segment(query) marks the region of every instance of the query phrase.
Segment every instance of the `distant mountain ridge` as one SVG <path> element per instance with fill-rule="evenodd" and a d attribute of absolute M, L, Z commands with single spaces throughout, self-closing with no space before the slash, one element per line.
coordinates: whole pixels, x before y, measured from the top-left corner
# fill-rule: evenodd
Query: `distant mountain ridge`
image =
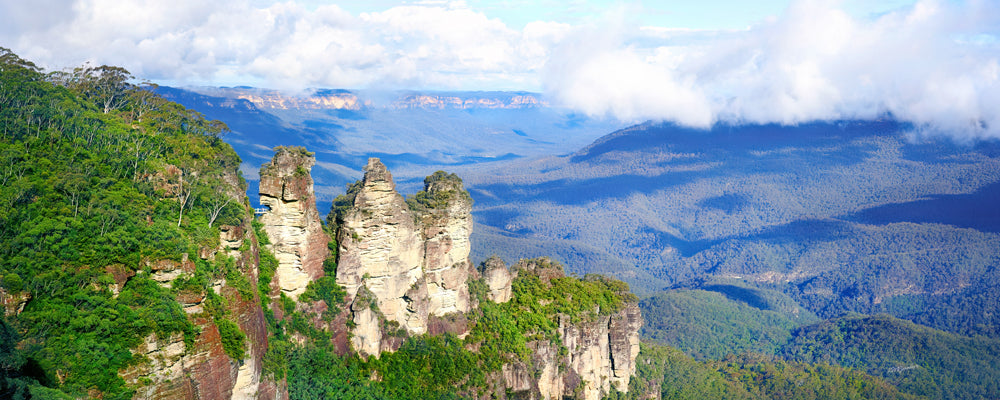
<path fill-rule="evenodd" d="M 433 91 L 422 92 L 414 91 L 384 92 L 356 91 L 341 89 L 319 89 L 306 93 L 288 93 L 276 90 L 247 87 L 203 87 L 189 89 L 193 92 L 208 96 L 245 100 L 264 110 L 351 110 L 356 111 L 368 108 L 406 109 L 415 108 L 442 109 L 512 109 L 536 107 L 548 107 L 549 103 L 538 93 L 524 92 L 487 91 L 483 92 Z"/>
<path fill-rule="evenodd" d="M 403 193 L 419 191 L 425 171 L 486 163 L 551 154 L 565 154 L 580 148 L 599 136 L 621 127 L 618 121 L 595 119 L 551 106 L 539 94 L 527 92 L 388 92 L 318 89 L 306 94 L 290 94 L 275 90 L 245 87 L 201 88 L 158 87 L 154 90 L 166 98 L 198 111 L 211 118 L 225 120 L 233 131 L 224 139 L 232 144 L 245 163 L 240 168 L 249 181 L 251 202 L 256 203 L 257 169 L 271 157 L 273 147 L 280 145 L 301 145 L 317 151 L 316 192 L 321 210 L 327 210 L 334 196 L 343 192 L 344 186 L 360 178 L 358 173 L 370 157 L 378 157 L 392 169 Z"/>

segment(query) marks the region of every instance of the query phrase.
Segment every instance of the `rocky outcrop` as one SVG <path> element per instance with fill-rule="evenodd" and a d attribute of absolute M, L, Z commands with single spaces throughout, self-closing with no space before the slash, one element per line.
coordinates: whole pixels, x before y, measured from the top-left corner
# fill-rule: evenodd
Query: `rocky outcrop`
<path fill-rule="evenodd" d="M 4 288 L 0 287 L 0 304 L 3 308 L 4 316 L 9 317 L 15 316 L 21 313 L 27 303 L 32 298 L 29 292 L 21 290 L 14 292 L 9 292 Z"/>
<path fill-rule="evenodd" d="M 503 303 L 510 300 L 512 293 L 511 286 L 514 276 L 503 261 L 503 260 L 496 256 L 492 256 L 483 263 L 481 275 L 488 289 L 487 298 L 492 301 L 498 303 Z"/>
<path fill-rule="evenodd" d="M 470 301 L 467 283 L 471 266 L 469 259 L 471 248 L 470 238 L 473 223 L 471 215 L 472 205 L 471 198 L 463 188 L 461 180 L 456 176 L 439 172 L 425 179 L 425 191 L 416 195 L 417 212 L 422 226 L 422 235 L 424 242 L 424 260 L 423 267 L 425 272 L 429 315 L 440 316 L 452 313 L 464 313 L 470 309 Z"/>
<path fill-rule="evenodd" d="M 287 399 L 287 393 L 277 389 L 277 384 L 262 378 L 262 360 L 267 348 L 267 328 L 260 302 L 256 296 L 245 297 L 223 280 L 213 281 L 210 289 L 227 299 L 229 313 L 246 336 L 246 352 L 244 358 L 237 360 L 231 359 L 223 349 L 220 333 L 212 317 L 205 312 L 204 302 L 207 295 L 200 291 L 184 289 L 177 294 L 177 300 L 200 332 L 191 344 L 185 344 L 183 336 L 178 333 L 162 339 L 151 333 L 134 352 L 143 356 L 148 361 L 122 371 L 122 377 L 137 388 L 136 399 Z M 258 259 L 257 243 L 249 232 L 249 221 L 242 225 L 229 227 L 220 232 L 220 247 L 214 250 L 234 257 L 237 267 L 252 284 L 256 284 Z M 172 280 L 192 274 L 194 266 L 186 255 L 181 262 L 166 260 L 150 262 L 150 278 L 168 286 Z M 241 251 L 244 241 L 250 242 L 245 251 Z"/>
<path fill-rule="evenodd" d="M 260 299 L 256 293 L 242 292 L 223 276 L 215 276 L 208 284 L 208 288 L 185 287 L 177 292 L 176 299 L 198 332 L 193 341 L 186 342 L 180 333 L 161 338 L 151 333 L 133 352 L 143 356 L 147 360 L 121 371 L 121 376 L 136 389 L 136 399 L 286 399 L 288 395 L 281 385 L 262 376 L 263 358 L 268 346 L 268 331 Z M 244 218 L 240 224 L 220 226 L 218 247 L 203 246 L 194 254 L 182 253 L 178 260 L 144 260 L 149 272 L 137 272 L 165 287 L 171 287 L 177 279 L 194 277 L 198 262 L 227 262 L 253 286 L 257 286 L 259 259 L 259 244 L 252 232 L 250 218 Z M 242 358 L 232 359 L 224 350 L 216 318 L 226 318 L 236 323 L 245 336 L 245 352 Z M 246 187 L 234 170 L 225 173 L 221 180 L 227 185 L 221 190 L 236 203 L 242 203 L 246 214 L 250 215 L 249 205 L 244 202 Z M 110 265 L 105 270 L 115 280 L 108 287 L 115 295 L 138 273 L 121 265 Z M 209 290 L 225 299 L 224 316 L 210 315 L 205 304 Z M 288 178 L 290 188 L 298 188 L 307 182 Z M 280 198 L 297 198 L 298 193 L 312 193 L 303 191 Z M 223 261 L 217 257 L 231 257 Z"/>
<path fill-rule="evenodd" d="M 293 299 L 297 299 L 309 282 L 323 275 L 323 263 L 328 254 L 327 237 L 322 228 L 322 224 L 315 206 L 315 196 L 310 171 L 315 162 L 313 155 L 300 147 L 277 147 L 273 160 L 263 166 L 260 173 L 260 203 L 269 209 L 258 218 L 271 242 L 269 249 L 277 259 L 279 263 L 275 276 L 275 282 L 281 291 Z"/>
<path fill-rule="evenodd" d="M 629 300 L 620 310 L 612 314 L 573 323 L 569 316 L 559 315 L 558 343 L 547 340 L 537 340 L 527 344 L 533 353 L 531 362 L 516 362 L 504 366 L 501 374 L 506 391 L 516 394 L 516 398 L 545 399 L 555 399 L 570 398 L 592 400 L 601 399 L 614 388 L 623 392 L 627 391 L 630 380 L 635 371 L 635 361 L 639 352 L 639 329 L 643 323 L 637 303 Z M 522 261 L 512 269 L 514 275 L 525 273 L 535 274 L 544 282 L 565 276 L 560 268 L 554 268 L 530 261 Z M 485 274 L 491 269 L 499 271 L 502 262 L 492 261 L 487 263 Z M 566 348 L 565 353 L 559 350 L 560 344 Z"/>
<path fill-rule="evenodd" d="M 365 175 L 348 209 L 338 216 L 338 256 L 337 283 L 344 287 L 350 299 L 357 299 L 358 290 L 363 286 L 369 291 L 382 318 L 397 324 L 409 334 L 427 333 L 429 318 L 470 311 L 470 303 L 467 283 L 471 267 L 468 257 L 470 249 L 469 238 L 472 228 L 471 201 L 457 177 L 441 173 L 445 179 L 427 179 L 424 191 L 416 196 L 417 201 L 410 204 L 397 192 L 390 171 L 377 159 L 373 157 L 365 168 Z M 354 315 L 355 331 L 371 332 L 376 329 L 367 311 L 356 311 Z M 369 351 L 385 346 L 369 343 L 354 347 L 365 354 L 376 354 Z M 438 326 L 464 326 L 464 324 L 444 325 Z"/>
<path fill-rule="evenodd" d="M 426 332 L 427 315 L 421 299 L 405 296 L 423 276 L 424 243 L 415 223 L 415 219 L 402 196 L 396 192 L 391 174 L 382 163 L 375 159 L 370 159 L 366 167 L 362 186 L 356 196 L 352 207 L 342 215 L 338 237 L 338 266 L 336 280 L 346 291 L 349 298 L 355 298 L 360 286 L 365 285 L 374 298 L 378 309 L 385 318 L 397 322 L 413 335 Z M 358 329 L 376 329 L 372 327 L 362 327 Z M 357 313 L 355 323 L 365 322 L 357 320 Z"/>

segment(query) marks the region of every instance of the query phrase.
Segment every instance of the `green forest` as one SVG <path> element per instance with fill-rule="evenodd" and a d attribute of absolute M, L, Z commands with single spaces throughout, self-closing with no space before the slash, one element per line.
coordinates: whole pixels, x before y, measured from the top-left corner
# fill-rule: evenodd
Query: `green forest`
<path fill-rule="evenodd" d="M 198 272 L 192 280 L 165 287 L 151 278 L 151 263 L 160 260 L 181 261 L 184 254 L 197 254 L 200 248 L 217 246 L 220 224 L 234 225 L 248 217 L 242 189 L 232 193 L 226 174 L 244 189 L 242 178 L 233 174 L 241 160 L 222 139 L 228 130 L 224 122 L 207 120 L 199 114 L 151 94 L 144 86 L 132 84 L 133 77 L 122 68 L 84 66 L 68 72 L 46 73 L 10 51 L 0 47 L 0 244 L 0 287 L 9 296 L 30 299 L 17 317 L 0 321 L 3 334 L 0 392 L 16 397 L 29 392 L 38 397 L 80 396 L 113 399 L 132 398 L 133 391 L 118 374 L 122 369 L 144 361 L 130 350 L 151 334 L 163 338 L 180 333 L 188 346 L 199 333 L 175 299 L 186 286 L 205 286 L 212 275 L 232 273 L 231 259 L 195 260 Z M 241 333 L 220 305 L 213 316 L 230 344 L 226 350 L 235 358 L 242 358 Z M 135 275 L 122 286 L 122 277 Z"/>

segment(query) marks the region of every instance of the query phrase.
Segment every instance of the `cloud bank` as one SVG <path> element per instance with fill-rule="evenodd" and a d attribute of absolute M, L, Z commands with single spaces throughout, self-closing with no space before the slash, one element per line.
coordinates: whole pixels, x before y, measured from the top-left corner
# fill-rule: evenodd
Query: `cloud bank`
<path fill-rule="evenodd" d="M 139 77 L 174 84 L 211 85 L 243 84 L 293 90 L 315 87 L 395 89 L 541 90 L 556 103 L 593 115 L 632 121 L 651 119 L 704 128 L 718 122 L 795 124 L 803 121 L 877 117 L 890 114 L 930 133 L 946 133 L 966 138 L 1000 137 L 1000 8 L 992 0 L 920 1 L 913 6 L 874 17 L 850 15 L 829 1 L 797 0 L 783 14 L 738 31 L 694 31 L 662 27 L 640 27 L 630 23 L 628 7 L 584 26 L 540 21 L 515 29 L 460 2 L 434 2 L 394 7 L 381 12 L 353 14 L 335 5 L 314 6 L 294 1 L 273 3 L 262 0 L 39 0 L 0 2 L 0 44 L 52 70 L 84 63 L 123 65 Z"/>
<path fill-rule="evenodd" d="M 661 119 L 697 127 L 708 127 L 717 122 L 794 124 L 808 121 L 879 117 L 889 115 L 913 123 L 925 134 L 948 134 L 965 138 L 1000 137 L 1000 10 L 995 3 L 974 1 L 965 3 L 922 1 L 911 7 L 868 19 L 855 18 L 825 1 L 798 1 L 778 17 L 741 31 L 721 32 L 699 32 L 628 28 L 628 24 L 618 24 L 618 32 L 608 34 L 604 27 L 576 30 L 560 43 L 546 73 L 545 86 L 561 103 L 598 115 L 610 115 L 631 119 Z M 605 32 L 596 40 L 595 32 Z"/>

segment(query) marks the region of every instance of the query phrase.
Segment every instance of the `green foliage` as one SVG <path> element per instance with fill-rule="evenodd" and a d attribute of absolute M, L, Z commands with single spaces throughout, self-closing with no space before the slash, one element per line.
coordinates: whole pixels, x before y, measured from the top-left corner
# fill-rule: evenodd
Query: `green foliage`
<path fill-rule="evenodd" d="M 787 358 L 812 363 L 828 363 L 861 370 L 884 378 L 906 392 L 933 398 L 989 398 L 1000 392 L 1000 339 L 981 337 L 972 338 L 955 335 L 884 315 L 867 317 L 848 317 L 825 321 L 799 330 L 782 354 Z"/>
<path fill-rule="evenodd" d="M 917 397 L 903 393 L 882 379 L 855 370 L 821 364 L 810 364 L 786 361 L 769 356 L 746 354 L 739 356 L 731 356 L 719 361 L 697 361 L 677 349 L 643 342 L 636 364 L 636 374 L 630 382 L 628 394 L 614 393 L 609 399 L 635 399 L 648 398 L 647 394 L 659 392 L 661 399 L 804 399 L 909 399 Z"/>
<path fill-rule="evenodd" d="M 285 314 L 292 314 L 295 310 L 296 305 L 295 301 L 286 295 L 282 292 L 279 296 L 279 302 L 281 306 L 282 310 Z"/>
<path fill-rule="evenodd" d="M 287 380 L 290 400 L 353 399 L 390 399 L 382 394 L 376 387 L 377 383 L 370 380 L 370 375 L 364 366 L 362 361 L 353 356 L 342 358 L 327 347 L 312 345 L 296 347 L 289 352 Z"/>
<path fill-rule="evenodd" d="M 460 184 L 464 181 L 456 174 L 450 173 L 440 170 L 439 170 L 428 176 L 424 180 L 425 187 L 430 186 L 436 182 L 448 182 Z"/>
<path fill-rule="evenodd" d="M 235 360 L 241 360 L 245 357 L 246 349 L 246 336 L 235 322 L 228 319 L 216 319 L 215 322 L 219 332 L 224 352 L 231 358 Z"/>
<path fill-rule="evenodd" d="M 449 174 L 443 171 L 437 171 L 424 179 L 424 189 L 407 198 L 406 201 L 411 210 L 420 211 L 437 210 L 444 209 L 457 196 L 461 196 L 471 203 L 471 197 L 467 191 L 462 188 L 462 180 L 454 173 Z"/>
<path fill-rule="evenodd" d="M 0 284 L 0 285 L 10 293 L 18 293 L 24 289 L 24 284 L 20 276 L 15 273 L 9 273 L 4 275 Z"/>
<path fill-rule="evenodd" d="M 527 345 L 527 340 L 524 330 L 518 326 L 517 314 L 494 303 L 488 301 L 480 303 L 479 316 L 467 339 L 470 343 L 478 343 L 484 370 L 497 372 L 504 363 L 518 359 L 527 360 L 531 353 Z"/>
<path fill-rule="evenodd" d="M 324 301 L 328 307 L 328 311 L 337 310 L 343 301 L 346 293 L 336 282 L 335 276 L 324 276 L 310 282 L 306 289 L 299 298 L 300 301 Z"/>
<path fill-rule="evenodd" d="M 254 289 L 249 280 L 245 274 L 237 268 L 235 260 L 231 257 L 220 253 L 216 256 L 215 263 L 220 266 L 216 268 L 221 269 L 221 273 L 224 277 L 227 285 L 236 289 L 238 294 L 244 299 L 253 299 Z"/>
<path fill-rule="evenodd" d="M 270 377 L 275 380 L 279 381 L 285 378 L 288 371 L 288 365 L 287 360 L 294 347 L 290 342 L 276 338 L 268 340 L 268 348 L 262 361 L 262 370 L 264 375 Z"/>
<path fill-rule="evenodd" d="M 446 207 L 454 194 L 446 191 L 429 192 L 425 190 L 422 190 L 411 196 L 407 197 L 406 202 L 411 210 L 423 210 L 442 209 Z"/>
<path fill-rule="evenodd" d="M 252 222 L 254 233 L 258 240 L 259 245 L 258 252 L 259 260 L 257 289 L 262 307 L 266 312 L 270 312 L 269 308 L 270 298 L 269 296 L 271 292 L 270 285 L 278 266 L 278 261 L 270 251 L 266 247 L 269 242 L 267 236 L 262 230 L 262 224 L 255 219 Z"/>
<path fill-rule="evenodd" d="M 531 352 L 527 345 L 529 340 L 550 340 L 560 346 L 557 331 L 560 317 L 572 322 L 592 321 L 596 318 L 618 312 L 629 302 L 636 300 L 623 282 L 590 274 L 582 279 L 562 276 L 562 266 L 547 259 L 523 260 L 518 266 L 518 275 L 512 283 L 512 298 L 509 302 L 497 304 L 485 299 L 485 282 L 470 282 L 470 293 L 478 297 L 480 306 L 474 318 L 475 322 L 466 341 L 479 347 L 482 368 L 487 371 L 496 371 L 505 363 L 516 360 L 526 361 L 530 359 Z"/>
<path fill-rule="evenodd" d="M 451 335 L 435 336 L 424 335 L 408 338 L 396 352 L 383 354 L 380 358 L 364 361 L 352 355 L 344 357 L 338 356 L 329 347 L 313 344 L 291 348 L 288 353 L 288 371 L 287 378 L 290 399 L 447 399 L 461 399 L 460 393 L 484 382 L 484 373 L 477 368 L 477 355 L 465 349 L 462 341 Z"/>
<path fill-rule="evenodd" d="M 792 331 L 801 325 L 817 321 L 815 316 L 810 317 L 808 311 L 795 309 L 799 315 L 755 308 L 743 302 L 730 299 L 720 293 L 697 290 L 670 290 L 642 300 L 639 304 L 645 322 L 642 329 L 643 337 L 678 348 L 697 358 L 720 359 L 729 354 L 741 354 L 747 352 L 775 354 L 792 338 Z"/>
<path fill-rule="evenodd" d="M 144 272 L 147 263 L 165 259 L 179 261 L 184 254 L 195 255 L 200 246 L 217 244 L 219 231 L 209 226 L 209 206 L 225 194 L 207 190 L 209 182 L 227 174 L 235 175 L 241 161 L 232 148 L 218 139 L 228 129 L 221 122 L 205 120 L 202 116 L 130 84 L 128 71 L 117 67 L 84 67 L 69 73 L 43 74 L 38 68 L 5 49 L 0 49 L 0 244 L 0 284 L 9 289 L 17 287 L 33 296 L 23 313 L 8 322 L 22 333 L 23 356 L 37 373 L 33 375 L 45 388 L 32 384 L 20 385 L 37 397 L 58 396 L 62 391 L 78 398 L 97 392 L 105 399 L 132 398 L 133 391 L 118 374 L 122 369 L 144 361 L 130 352 L 151 334 L 161 339 L 181 334 L 189 346 L 198 332 L 175 300 L 175 290 L 161 287 Z M 109 288 L 114 281 L 108 268 L 136 272 L 116 297 Z M 199 290 L 205 280 L 197 277 L 175 285 L 184 290 Z"/>
<path fill-rule="evenodd" d="M 333 200 L 330 211 L 327 216 L 326 221 L 326 228 L 331 232 L 337 232 L 339 226 L 346 212 L 352 208 L 357 195 L 363 186 L 363 182 L 360 179 L 352 184 L 348 184 L 345 191 L 345 194 L 339 195 Z"/>
<path fill-rule="evenodd" d="M 396 352 L 383 354 L 379 359 L 369 359 L 367 367 L 378 374 L 381 379 L 379 385 L 387 397 L 397 399 L 458 398 L 456 391 L 473 383 L 482 383 L 484 379 L 483 371 L 477 366 L 479 357 L 464 348 L 463 341 L 450 334 L 438 336 L 425 335 L 408 338 Z"/>
<path fill-rule="evenodd" d="M 315 153 L 308 151 L 304 146 L 277 146 L 272 150 L 276 153 L 286 152 L 295 155 L 303 157 L 313 157 Z"/>

